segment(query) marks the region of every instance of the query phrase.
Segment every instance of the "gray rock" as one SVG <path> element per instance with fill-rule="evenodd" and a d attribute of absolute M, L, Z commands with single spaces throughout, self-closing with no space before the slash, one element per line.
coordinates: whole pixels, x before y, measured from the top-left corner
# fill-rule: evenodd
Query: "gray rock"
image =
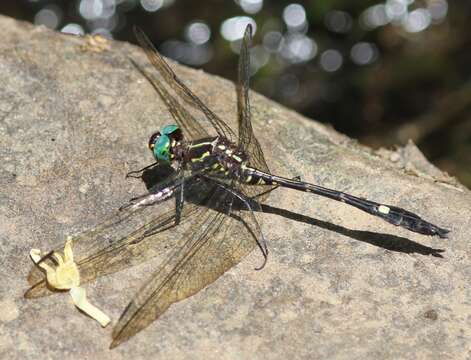
<path fill-rule="evenodd" d="M 145 191 L 143 183 L 124 179 L 126 173 L 153 161 L 145 146 L 150 134 L 172 118 L 146 79 L 130 64 L 129 57 L 144 65 L 148 62 L 140 49 L 118 41 L 104 45 L 89 38 L 71 37 L 0 16 L 0 30 L 4 37 L 0 47 L 0 272 L 0 357 L 17 359 L 110 358 L 159 358 L 292 359 L 316 358 L 361 359 L 470 358 L 471 322 L 470 260 L 471 196 L 468 190 L 424 162 L 419 151 L 407 152 L 407 161 L 398 161 L 405 152 L 372 151 L 320 124 L 307 119 L 252 92 L 254 127 L 273 173 L 291 177 L 299 174 L 303 179 L 378 201 L 400 206 L 452 231 L 448 240 L 414 234 L 339 203 L 280 188 L 273 192 L 266 204 L 279 210 L 260 215 L 270 250 L 268 265 L 261 271 L 252 270 L 261 262 L 260 251 L 255 251 L 211 285 L 193 297 L 172 306 L 157 322 L 114 350 L 108 350 L 112 326 L 104 329 L 75 309 L 66 293 L 27 301 L 22 295 L 28 287 L 26 277 L 32 265 L 28 255 L 31 248 L 50 249 L 67 235 L 88 229 L 130 198 Z M 100 279 L 86 286 L 90 301 L 108 313 L 115 321 L 152 269 L 152 261 Z M 235 89 L 231 82 L 177 65 L 177 73 L 213 110 L 234 127 L 236 120 Z M 418 158 L 418 171 L 412 171 L 415 153 Z"/>

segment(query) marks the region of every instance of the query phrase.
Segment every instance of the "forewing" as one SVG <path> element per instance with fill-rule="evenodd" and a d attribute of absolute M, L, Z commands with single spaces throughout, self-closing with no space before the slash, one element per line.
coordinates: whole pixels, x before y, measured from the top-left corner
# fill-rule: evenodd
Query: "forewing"
<path fill-rule="evenodd" d="M 250 58 L 249 49 L 251 45 L 252 35 L 252 26 L 249 24 L 246 28 L 241 46 L 238 70 L 237 99 L 238 114 L 239 146 L 246 152 L 249 157 L 249 165 L 265 172 L 270 172 L 263 154 L 260 144 L 254 135 L 251 120 L 251 114 L 249 96 L 250 62 Z M 258 196 L 271 188 L 264 186 L 246 186 L 243 190 L 251 197 Z"/>
<path fill-rule="evenodd" d="M 212 195 L 206 205 L 209 209 L 203 216 L 193 217 L 194 222 L 183 237 L 176 239 L 176 247 L 172 256 L 166 262 L 161 265 L 148 282 L 138 293 L 128 306 L 113 330 L 113 341 L 110 347 L 115 347 L 149 325 L 167 310 L 170 305 L 196 293 L 217 279 L 226 271 L 236 264 L 253 249 L 256 243 L 248 230 L 242 222 L 230 215 L 233 199 L 233 195 L 215 186 L 209 191 Z M 220 204 L 224 204 L 224 211 L 220 209 Z"/>
<path fill-rule="evenodd" d="M 189 140 L 197 140 L 203 138 L 209 137 L 208 133 L 193 115 L 188 112 L 165 88 L 157 79 L 143 69 L 137 64 L 133 62 L 135 66 L 141 73 L 151 84 L 157 92 L 176 122 L 184 133 L 185 137 Z"/>
<path fill-rule="evenodd" d="M 151 206 L 146 206 L 135 209 L 131 207 L 117 212 L 97 226 L 72 238 L 72 247 L 75 261 L 79 268 L 81 283 L 91 281 L 100 276 L 116 272 L 135 265 L 151 258 L 162 254 L 171 244 L 174 234 L 168 230 L 172 228 L 175 218 L 175 202 L 173 198 Z M 32 286 L 24 295 L 28 298 L 41 297 L 52 293 L 47 287 L 44 274 L 37 266 L 33 266 L 28 277 L 28 281 Z M 196 213 L 202 210 L 198 205 L 189 204 L 183 208 L 180 224 L 184 222 Z M 65 245 L 61 244 L 53 249 L 61 254 Z"/>
<path fill-rule="evenodd" d="M 249 47 L 251 46 L 252 34 L 252 26 L 249 24 L 246 28 L 242 41 L 240 50 L 238 70 L 238 82 L 236 87 L 237 97 L 238 122 L 239 140 L 239 146 L 245 148 L 250 142 L 253 136 L 253 132 L 251 124 L 249 93 L 250 63 Z"/>
<path fill-rule="evenodd" d="M 167 63 L 155 48 L 151 42 L 140 28 L 134 26 L 134 31 L 137 39 L 141 46 L 144 50 L 149 60 L 168 84 L 186 103 L 202 112 L 219 136 L 223 136 L 232 141 L 236 138 L 234 133 L 227 124 L 226 124 L 203 103 L 176 75 Z M 199 123 L 196 127 L 201 126 Z M 191 120 L 196 122 L 196 119 Z"/>

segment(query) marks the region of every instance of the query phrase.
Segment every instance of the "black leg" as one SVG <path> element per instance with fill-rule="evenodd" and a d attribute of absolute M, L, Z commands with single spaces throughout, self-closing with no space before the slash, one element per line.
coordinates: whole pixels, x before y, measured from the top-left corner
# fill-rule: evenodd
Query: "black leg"
<path fill-rule="evenodd" d="M 126 178 L 132 177 L 133 178 L 141 178 L 142 176 L 143 175 L 136 176 L 134 175 L 139 174 L 150 168 L 154 167 L 154 166 L 158 165 L 158 162 L 155 162 L 141 169 L 134 171 L 129 172 L 126 174 Z"/>
<path fill-rule="evenodd" d="M 177 225 L 180 223 L 181 215 L 183 209 L 184 201 L 185 181 L 184 177 L 183 179 L 182 177 L 182 183 L 180 189 L 180 193 L 176 200 L 176 208 L 175 225 Z"/>

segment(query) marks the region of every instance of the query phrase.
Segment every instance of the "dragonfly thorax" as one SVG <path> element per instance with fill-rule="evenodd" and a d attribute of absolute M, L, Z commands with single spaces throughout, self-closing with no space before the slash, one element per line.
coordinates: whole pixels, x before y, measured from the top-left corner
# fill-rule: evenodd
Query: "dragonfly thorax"
<path fill-rule="evenodd" d="M 215 174 L 224 175 L 240 176 L 245 164 L 247 161 L 247 155 L 235 144 L 223 137 L 209 137 L 189 142 L 185 141 L 181 129 L 176 125 L 167 125 L 150 137 L 148 146 L 157 161 L 162 164 L 172 164 L 170 163 L 186 164 L 194 170 L 199 170 L 203 169 L 208 172 Z"/>
<path fill-rule="evenodd" d="M 177 142 L 172 149 L 173 159 L 178 162 L 183 162 L 188 167 L 194 170 L 203 172 L 218 176 L 241 176 L 244 165 L 247 161 L 247 155 L 227 139 L 222 137 L 209 137 L 190 142 Z"/>
<path fill-rule="evenodd" d="M 237 176 L 242 176 L 242 171 L 248 159 L 247 154 L 236 145 L 232 143 L 227 139 L 219 137 L 214 144 L 213 151 L 213 155 L 217 160 L 219 167 L 214 166 L 215 169 L 226 174 L 230 173 Z"/>

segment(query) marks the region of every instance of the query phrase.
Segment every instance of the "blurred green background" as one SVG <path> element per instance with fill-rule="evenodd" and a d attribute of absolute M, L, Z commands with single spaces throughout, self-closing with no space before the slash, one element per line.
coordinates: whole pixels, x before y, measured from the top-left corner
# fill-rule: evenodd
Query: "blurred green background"
<path fill-rule="evenodd" d="M 247 23 L 253 23 L 256 29 L 252 57 L 252 88 L 281 103 L 319 121 L 330 124 L 339 131 L 375 148 L 403 145 L 411 138 L 432 162 L 471 187 L 471 34 L 471 1 L 451 2 L 444 0 L 396 0 L 374 1 L 319 0 L 313 1 L 214 0 L 202 1 L 179 0 L 21 0 L 0 2 L 0 13 L 69 33 L 80 34 L 90 33 L 133 42 L 132 27 L 135 23 L 144 30 L 162 53 L 183 63 L 235 80 L 239 40 Z"/>

